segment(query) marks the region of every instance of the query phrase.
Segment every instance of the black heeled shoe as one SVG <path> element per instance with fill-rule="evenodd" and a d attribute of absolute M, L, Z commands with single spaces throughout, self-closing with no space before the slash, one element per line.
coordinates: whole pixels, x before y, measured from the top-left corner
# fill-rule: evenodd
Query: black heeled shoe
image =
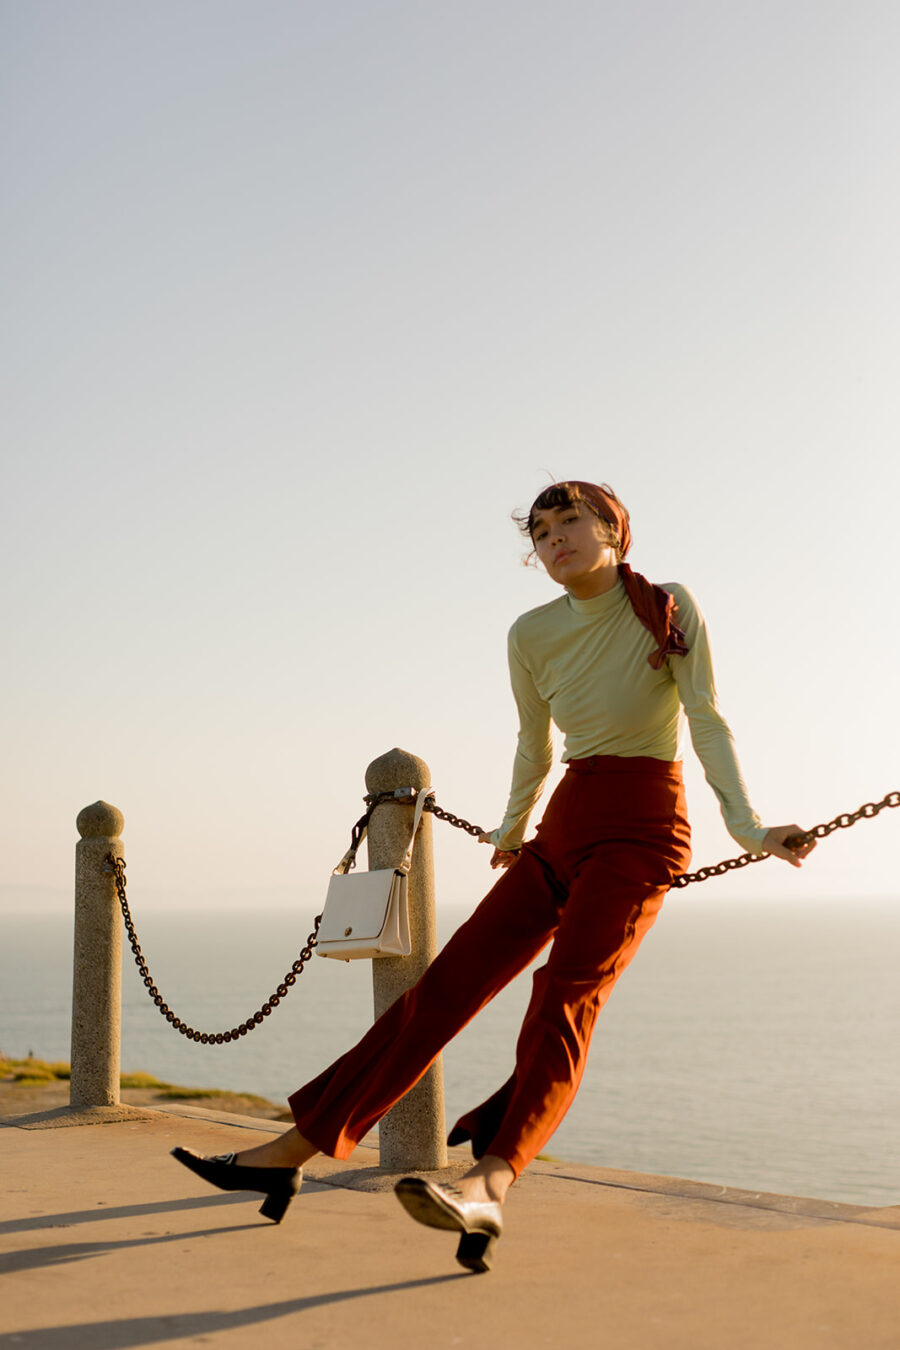
<path fill-rule="evenodd" d="M 263 1193 L 266 1197 L 258 1213 L 276 1223 L 280 1223 L 291 1201 L 298 1191 L 302 1180 L 302 1168 L 237 1166 L 235 1153 L 205 1157 L 181 1146 L 170 1150 L 173 1157 L 204 1180 L 224 1191 L 255 1191 Z"/>
<path fill-rule="evenodd" d="M 466 1201 L 458 1188 L 450 1183 L 429 1181 L 419 1177 L 403 1177 L 396 1183 L 395 1192 L 402 1205 L 414 1220 L 427 1226 L 461 1232 L 456 1257 L 459 1264 L 477 1273 L 483 1273 L 491 1269 L 495 1245 L 502 1232 L 502 1211 L 499 1202 Z"/>
<path fill-rule="evenodd" d="M 492 1268 L 496 1236 L 485 1232 L 462 1233 L 457 1249 L 456 1260 L 460 1265 L 476 1273 L 485 1273 Z"/>

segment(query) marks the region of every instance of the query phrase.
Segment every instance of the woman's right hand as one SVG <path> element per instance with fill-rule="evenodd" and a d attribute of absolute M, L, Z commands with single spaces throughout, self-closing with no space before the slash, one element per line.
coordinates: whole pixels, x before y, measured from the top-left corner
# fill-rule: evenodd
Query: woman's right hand
<path fill-rule="evenodd" d="M 512 851 L 499 849 L 495 846 L 490 862 L 491 869 L 502 868 L 508 868 L 515 863 L 518 857 L 518 850 Z M 479 836 L 479 842 L 488 844 L 492 844 L 492 839 L 488 833 L 481 833 Z"/>

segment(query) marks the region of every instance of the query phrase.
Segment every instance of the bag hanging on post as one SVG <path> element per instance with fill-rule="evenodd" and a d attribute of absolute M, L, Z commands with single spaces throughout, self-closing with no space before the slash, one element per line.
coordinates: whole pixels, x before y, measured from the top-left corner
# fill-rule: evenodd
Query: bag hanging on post
<path fill-rule="evenodd" d="M 432 790 L 428 788 L 417 792 L 411 840 L 404 859 L 399 867 L 349 874 L 355 863 L 356 851 L 365 836 L 365 827 L 355 844 L 336 867 L 330 881 L 318 933 L 316 951 L 321 956 L 345 960 L 410 955 L 411 951 L 407 896 L 407 878 L 411 866 L 413 846 L 425 803 Z"/>

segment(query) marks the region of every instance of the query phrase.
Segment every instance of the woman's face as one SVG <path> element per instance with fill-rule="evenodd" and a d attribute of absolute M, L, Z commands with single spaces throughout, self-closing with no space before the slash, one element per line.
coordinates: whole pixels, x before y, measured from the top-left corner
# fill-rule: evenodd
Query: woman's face
<path fill-rule="evenodd" d="M 610 528 L 590 509 L 581 503 L 540 511 L 535 517 L 532 537 L 537 557 L 553 580 L 569 589 L 579 591 L 606 576 L 616 564 L 615 548 L 610 542 Z"/>

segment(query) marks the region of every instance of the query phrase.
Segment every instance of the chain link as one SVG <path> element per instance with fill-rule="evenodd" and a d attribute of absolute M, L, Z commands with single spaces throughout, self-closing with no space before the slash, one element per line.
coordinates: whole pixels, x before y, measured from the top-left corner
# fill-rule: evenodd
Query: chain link
<path fill-rule="evenodd" d="M 435 817 L 448 823 L 452 826 L 463 830 L 474 837 L 478 837 L 484 832 L 481 827 L 473 824 L 439 807 L 432 796 L 425 800 L 424 810 L 432 813 Z"/>
<path fill-rule="evenodd" d="M 182 1035 L 201 1044 L 229 1043 L 256 1029 L 288 993 L 314 951 L 322 915 L 316 915 L 313 929 L 299 955 L 276 989 L 255 1013 L 244 1022 L 228 1031 L 215 1033 L 200 1032 L 189 1026 L 174 1014 L 163 999 L 151 977 L 137 937 L 126 896 L 125 861 L 109 853 L 103 870 L 113 874 L 125 926 L 140 975 L 151 999 L 164 1017 Z M 900 791 L 891 791 L 879 802 L 867 802 L 853 813 L 841 813 L 832 820 L 790 837 L 785 842 L 789 848 L 828 836 L 836 830 L 849 828 L 862 819 L 874 819 L 883 809 L 900 807 Z M 755 854 L 744 854 L 675 878 L 671 885 L 675 889 L 741 868 L 769 857 L 769 853 Z M 400 789 L 394 792 L 366 795 L 367 812 L 351 829 L 351 846 L 354 857 L 363 833 L 376 806 L 388 801 L 407 805 L 415 796 L 415 789 Z M 425 801 L 424 810 L 476 838 L 485 832 L 480 827 L 439 807 L 431 795 Z"/>
<path fill-rule="evenodd" d="M 191 1027 L 174 1014 L 162 997 L 150 974 L 137 937 L 126 896 L 125 861 L 109 853 L 103 870 L 114 874 L 117 893 L 123 915 L 124 922 L 138 969 L 150 997 L 160 1012 L 175 1030 L 189 1039 L 202 1044 L 223 1044 L 236 1040 L 257 1028 L 289 992 L 311 957 L 317 942 L 317 937 L 322 915 L 316 915 L 313 929 L 299 955 L 276 989 L 255 1013 L 245 1021 L 225 1032 L 201 1032 Z"/>

